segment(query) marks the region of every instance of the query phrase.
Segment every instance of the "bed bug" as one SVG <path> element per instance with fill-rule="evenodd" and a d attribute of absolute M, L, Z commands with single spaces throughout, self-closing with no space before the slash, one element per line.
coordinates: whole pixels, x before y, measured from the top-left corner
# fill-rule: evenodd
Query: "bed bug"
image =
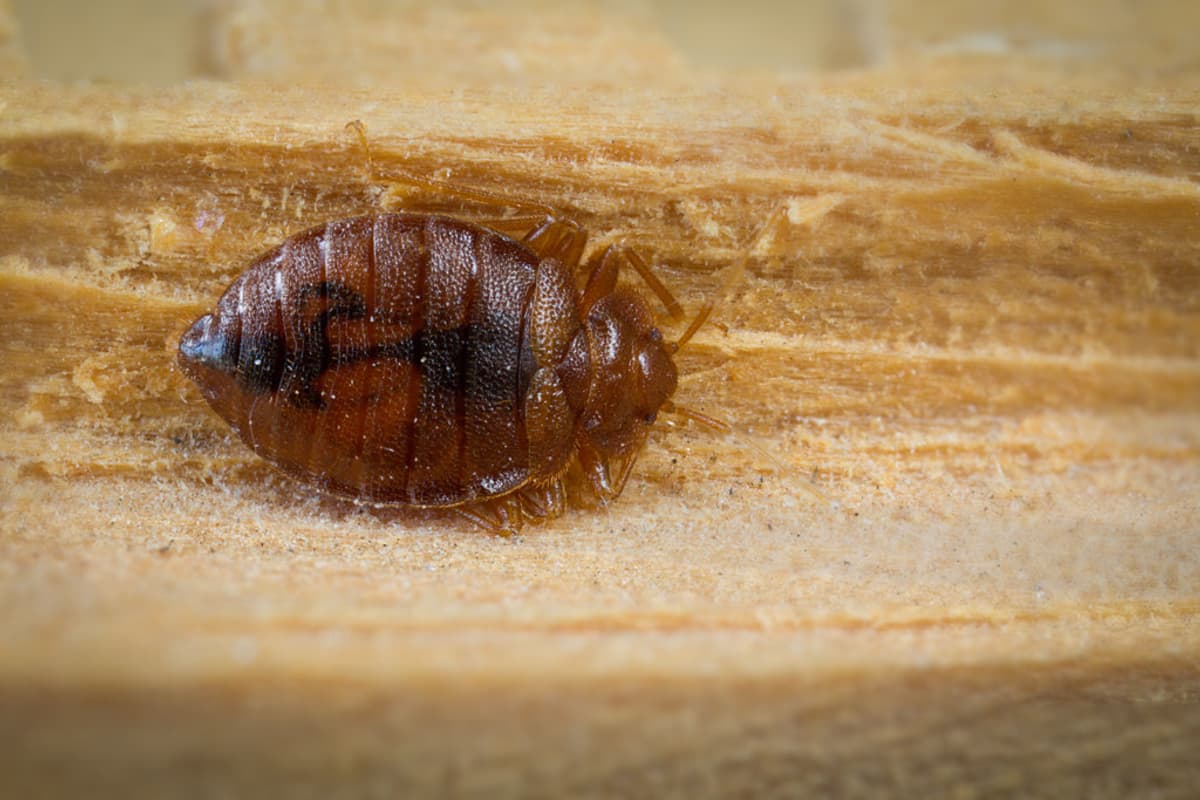
<path fill-rule="evenodd" d="M 548 215 L 518 239 L 486 226 L 438 214 L 383 212 L 328 223 L 290 237 L 257 259 L 226 289 L 212 312 L 197 319 L 179 341 L 178 360 L 208 402 L 258 455 L 293 476 L 332 493 L 368 502 L 452 509 L 489 530 L 509 534 L 525 522 L 561 515 L 567 502 L 568 472 L 602 503 L 618 497 L 659 411 L 670 410 L 678 376 L 673 356 L 703 323 L 712 305 L 706 305 L 676 342 L 666 342 L 641 296 L 617 282 L 625 268 L 638 273 L 677 320 L 682 308 L 634 249 L 610 244 L 585 264 L 586 281 L 577 282 L 587 236 L 581 225 Z"/>

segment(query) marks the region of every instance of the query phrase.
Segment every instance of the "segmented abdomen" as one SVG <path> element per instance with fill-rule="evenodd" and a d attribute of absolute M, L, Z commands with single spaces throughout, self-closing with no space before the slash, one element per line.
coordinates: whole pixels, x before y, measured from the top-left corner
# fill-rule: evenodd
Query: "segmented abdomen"
<path fill-rule="evenodd" d="M 227 415 L 254 450 L 286 470 L 340 493 L 373 500 L 444 506 L 504 493 L 524 484 L 530 472 L 522 401 L 534 368 L 525 332 L 537 258 L 523 246 L 481 227 L 446 218 L 403 214 L 384 214 L 338 221 L 292 237 L 258 261 L 229 288 L 219 307 L 235 303 L 242 323 L 236 375 L 245 395 L 242 414 Z"/>

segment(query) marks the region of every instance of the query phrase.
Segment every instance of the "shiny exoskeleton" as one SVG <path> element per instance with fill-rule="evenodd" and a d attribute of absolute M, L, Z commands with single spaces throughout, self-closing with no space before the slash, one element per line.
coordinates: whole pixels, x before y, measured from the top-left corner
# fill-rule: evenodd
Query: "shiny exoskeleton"
<path fill-rule="evenodd" d="M 262 256 L 228 287 L 213 312 L 198 319 L 179 342 L 179 361 L 210 404 L 256 453 L 285 471 L 330 492 L 374 502 L 454 508 L 485 527 L 504 532 L 519 529 L 522 519 L 554 517 L 564 509 L 568 468 L 603 502 L 618 495 L 653 421 L 676 388 L 675 345 L 664 341 L 641 297 L 616 283 L 621 267 L 634 266 L 676 314 L 679 307 L 632 250 L 610 246 L 592 260 L 582 290 L 575 282 L 586 234 L 574 223 L 549 217 L 519 241 L 486 227 L 442 216 L 412 213 L 382 213 L 332 222 L 294 236 Z"/>

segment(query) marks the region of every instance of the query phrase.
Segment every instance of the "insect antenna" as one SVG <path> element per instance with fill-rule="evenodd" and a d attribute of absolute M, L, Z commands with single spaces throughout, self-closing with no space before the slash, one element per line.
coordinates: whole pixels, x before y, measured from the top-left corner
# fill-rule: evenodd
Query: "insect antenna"
<path fill-rule="evenodd" d="M 689 341 L 708 319 L 714 307 L 714 302 L 708 301 L 698 312 L 682 335 L 674 342 L 668 343 L 667 348 L 668 352 L 672 355 L 676 353 Z"/>
<path fill-rule="evenodd" d="M 735 440 L 741 445 L 751 450 L 771 463 L 782 473 L 790 472 L 789 468 L 767 449 L 756 442 L 750 434 L 735 431 L 729 423 L 679 405 L 668 400 L 662 407 L 662 411 L 697 423 L 715 432 L 734 435 Z M 759 228 L 750 246 L 745 249 L 722 283 L 722 287 L 718 294 L 718 301 L 726 301 L 734 286 L 743 278 L 750 255 L 758 250 L 778 224 L 786 209 L 781 205 L 772 212 Z M 667 345 L 668 352 L 673 355 L 687 344 L 708 319 L 715 307 L 717 301 L 711 300 L 704 304 L 681 336 L 674 342 Z M 830 504 L 830 499 L 805 478 L 799 481 L 803 489 L 817 499 Z"/>
<path fill-rule="evenodd" d="M 662 411 L 669 414 L 673 414 L 698 423 L 716 432 L 729 434 L 734 431 L 728 423 L 718 419 L 701 413 L 689 408 L 681 406 L 671 401 L 667 401 L 662 407 Z"/>

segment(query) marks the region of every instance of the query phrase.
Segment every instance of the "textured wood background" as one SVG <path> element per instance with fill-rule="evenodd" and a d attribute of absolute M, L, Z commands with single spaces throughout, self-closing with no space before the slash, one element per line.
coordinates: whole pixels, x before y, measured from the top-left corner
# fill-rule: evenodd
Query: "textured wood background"
<path fill-rule="evenodd" d="M 0 210 L 0 778 L 17 796 L 258 794 L 283 787 L 299 795 L 768 796 L 1187 794 L 1200 780 L 1200 167 L 1198 10 L 1168 1 L 1134 8 L 1118 3 L 1010 5 L 1004 13 L 938 3 L 747 6 L 741 16 L 675 4 L 427 8 L 362 1 L 291 14 L 274 2 L 242 2 L 156 17 L 135 1 L 93 19 L 34 4 L 0 5 Z M 730 265 L 747 255 L 747 275 L 684 357 L 679 402 L 732 421 L 737 436 L 666 427 L 653 436 L 624 495 L 605 512 L 577 512 L 511 540 L 494 539 L 442 514 L 365 508 L 312 495 L 251 457 L 172 365 L 177 336 L 259 251 L 317 222 L 387 206 L 495 214 L 387 181 L 390 166 L 549 203 L 587 224 L 596 243 L 620 237 L 651 255 L 690 309 L 715 293 Z M 365 122 L 379 171 L 371 175 L 346 122 Z M 751 250 L 755 233 L 777 208 L 787 212 Z"/>

